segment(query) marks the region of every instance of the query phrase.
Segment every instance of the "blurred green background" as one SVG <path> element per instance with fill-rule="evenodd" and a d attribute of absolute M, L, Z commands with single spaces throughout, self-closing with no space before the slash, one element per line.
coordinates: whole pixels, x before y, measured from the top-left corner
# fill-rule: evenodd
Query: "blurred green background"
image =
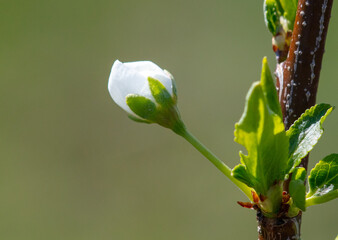
<path fill-rule="evenodd" d="M 261 1 L 188 0 L 184 1 L 144 0 L 73 0 L 6 0 L 0 2 L 0 107 L 1 111 L 0 142 L 0 239 L 11 240 L 59 240 L 90 240 L 95 239 L 134 240 L 210 239 L 214 240 L 235 239 L 257 239 L 255 212 L 239 207 L 235 201 L 247 199 L 222 174 L 185 141 L 168 130 L 155 125 L 138 124 L 129 120 L 124 112 L 114 104 L 107 91 L 107 83 L 112 63 L 116 59 L 123 61 L 150 60 L 167 69 L 175 76 L 178 85 L 179 107 L 185 123 L 196 136 L 232 167 L 239 162 L 238 152 L 242 147 L 233 142 L 234 123 L 239 119 L 243 110 L 245 95 L 252 82 L 259 79 L 262 56 L 268 56 L 271 68 L 276 64 L 271 47 L 271 37 L 264 24 Z M 327 41 L 317 102 L 326 102 L 338 106 L 337 88 L 338 40 L 338 8 L 334 6 Z M 337 233 L 337 200 L 327 204 L 312 207 L 305 213 L 302 228 L 303 239 L 334 239 Z M 329 153 L 337 152 L 338 112 L 333 112 L 325 124 L 326 132 L 311 155 L 311 165 Z"/>

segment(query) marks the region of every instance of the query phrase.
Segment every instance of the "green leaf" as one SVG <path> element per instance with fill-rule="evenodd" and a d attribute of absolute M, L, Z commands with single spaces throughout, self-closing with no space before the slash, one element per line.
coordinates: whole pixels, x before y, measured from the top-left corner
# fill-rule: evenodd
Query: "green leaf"
<path fill-rule="evenodd" d="M 280 180 L 284 180 L 284 172 L 287 166 L 288 148 L 288 139 L 285 132 L 277 97 L 276 88 L 272 87 L 273 81 L 265 59 L 263 61 L 262 80 L 253 84 L 247 96 L 245 110 L 240 120 L 235 126 L 235 141 L 244 146 L 248 152 L 247 156 L 240 152 L 241 164 L 233 169 L 233 176 L 249 186 L 254 188 L 258 194 L 266 195 L 269 189 Z"/>
<path fill-rule="evenodd" d="M 155 99 L 157 103 L 165 107 L 169 106 L 174 104 L 173 100 L 171 96 L 164 86 L 161 82 L 151 77 L 148 77 L 149 86 L 152 94 Z"/>
<path fill-rule="evenodd" d="M 269 108 L 277 115 L 281 118 L 283 118 L 283 117 L 276 89 L 273 78 L 272 77 L 270 69 L 267 62 L 267 58 L 265 57 L 263 58 L 261 78 L 261 83 L 264 95 L 268 104 Z"/>
<path fill-rule="evenodd" d="M 305 168 L 296 168 L 292 176 L 291 180 L 289 184 L 289 193 L 291 198 L 292 196 L 293 203 L 295 206 L 303 211 L 305 211 L 305 201 L 306 189 L 305 184 L 306 172 Z"/>
<path fill-rule="evenodd" d="M 283 15 L 285 19 L 289 22 L 288 26 L 289 30 L 292 30 L 293 28 L 294 23 L 297 9 L 298 1 L 299 0 L 279 0 L 282 7 L 284 11 Z"/>
<path fill-rule="evenodd" d="M 247 171 L 245 166 L 241 164 L 240 164 L 236 166 L 235 166 L 233 170 L 232 171 L 232 175 L 237 179 L 245 184 L 249 187 L 255 188 L 254 187 L 259 184 L 258 182 L 257 184 L 256 178 L 249 173 Z M 246 156 L 242 156 L 242 153 L 240 153 L 241 157 L 245 157 Z"/>
<path fill-rule="evenodd" d="M 297 9 L 298 1 L 299 0 L 265 0 L 263 10 L 264 8 L 264 14 L 265 22 L 270 32 L 275 36 L 280 32 L 280 28 L 284 28 L 284 32 L 291 30 L 292 32 L 295 19 Z"/>
<path fill-rule="evenodd" d="M 328 104 L 319 104 L 305 111 L 305 113 L 297 120 L 294 123 L 287 132 L 287 136 L 289 137 L 289 150 L 288 171 L 285 173 L 290 173 L 299 165 L 301 161 L 313 148 L 316 144 L 320 138 L 323 132 L 322 124 L 326 118 L 331 112 L 334 109 Z"/>
<path fill-rule="evenodd" d="M 278 3 L 276 0 L 265 0 L 264 3 L 263 10 L 264 8 L 264 17 L 266 25 L 271 33 L 275 36 L 277 34 L 280 23 L 279 21 L 281 13 L 279 10 Z"/>
<path fill-rule="evenodd" d="M 152 121 L 156 115 L 157 111 L 155 103 L 154 103 L 149 99 L 142 96 L 137 95 L 133 94 L 129 94 L 126 98 L 126 102 L 127 104 L 134 113 L 144 119 Z"/>
<path fill-rule="evenodd" d="M 309 192 L 306 197 L 307 197 L 306 202 L 307 206 L 323 203 L 334 199 L 338 197 L 338 154 L 332 154 L 327 156 L 322 160 L 317 163 L 315 167 L 311 170 L 309 178 Z"/>

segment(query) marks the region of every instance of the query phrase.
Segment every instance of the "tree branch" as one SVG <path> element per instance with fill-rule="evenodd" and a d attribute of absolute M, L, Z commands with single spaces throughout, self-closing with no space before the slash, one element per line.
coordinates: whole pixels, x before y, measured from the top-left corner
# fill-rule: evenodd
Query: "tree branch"
<path fill-rule="evenodd" d="M 318 84 L 324 51 L 325 42 L 332 8 L 333 0 L 299 0 L 292 38 L 287 60 L 277 65 L 276 73 L 277 79 L 277 87 L 279 99 L 281 105 L 286 129 L 290 127 L 296 119 L 298 119 L 303 112 L 315 104 Z M 302 162 L 301 166 L 307 168 L 307 158 Z"/>
<path fill-rule="evenodd" d="M 287 130 L 305 111 L 316 103 L 316 97 L 325 43 L 332 8 L 333 0 L 299 0 L 292 38 L 287 57 L 285 61 L 281 58 L 280 53 L 275 51 L 277 54 L 276 82 L 279 99 L 283 114 L 283 121 Z M 281 209 L 280 217 L 276 218 L 267 218 L 258 211 L 257 213 L 259 240 L 287 239 L 300 239 L 300 230 L 302 213 L 300 212 L 298 216 L 291 218 L 286 218 L 287 209 Z M 308 156 L 302 160 L 300 166 L 307 168 L 308 162 Z M 289 181 L 285 181 L 284 190 L 288 192 Z"/>

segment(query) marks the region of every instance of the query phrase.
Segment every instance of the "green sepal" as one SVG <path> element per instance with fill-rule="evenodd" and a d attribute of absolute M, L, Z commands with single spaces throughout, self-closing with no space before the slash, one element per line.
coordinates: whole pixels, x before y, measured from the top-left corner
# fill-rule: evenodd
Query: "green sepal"
<path fill-rule="evenodd" d="M 289 137 L 289 152 L 288 169 L 286 174 L 290 173 L 299 165 L 301 161 L 313 148 L 316 144 L 320 138 L 323 132 L 322 124 L 326 118 L 331 112 L 334 109 L 328 104 L 320 104 L 314 106 L 304 112 L 299 119 L 294 122 L 287 132 L 287 136 Z"/>
<path fill-rule="evenodd" d="M 175 78 L 170 79 L 172 80 L 172 84 L 173 98 L 175 105 L 177 101 L 177 88 L 176 83 L 174 79 Z"/>
<path fill-rule="evenodd" d="M 136 117 L 132 115 L 128 115 L 129 118 L 134 121 L 137 122 L 150 124 L 151 122 L 147 120 Z"/>
<path fill-rule="evenodd" d="M 156 104 L 149 99 L 145 97 L 134 94 L 130 94 L 126 96 L 126 103 L 135 114 L 144 119 L 148 120 L 152 122 L 155 118 L 157 114 Z"/>
<path fill-rule="evenodd" d="M 279 10 L 278 3 L 274 0 L 265 0 L 264 3 L 263 9 L 264 11 L 264 17 L 265 23 L 269 30 L 273 35 L 274 36 L 277 34 L 280 23 L 279 21 L 281 13 Z"/>
<path fill-rule="evenodd" d="M 240 120 L 235 126 L 235 141 L 242 145 L 247 149 L 248 155 L 240 154 L 241 158 L 241 164 L 234 169 L 233 174 L 238 180 L 242 181 L 249 186 L 254 188 L 257 193 L 265 196 L 271 187 L 284 178 L 288 154 L 288 139 L 285 132 L 282 120 L 280 107 L 278 103 L 276 88 L 272 87 L 273 81 L 265 59 L 263 61 L 262 80 L 253 84 L 247 95 L 245 110 Z"/>
<path fill-rule="evenodd" d="M 153 77 L 148 77 L 149 87 L 151 92 L 157 103 L 164 107 L 168 107 L 173 105 L 174 103 L 174 102 L 171 95 L 170 94 L 166 89 L 162 83 L 156 79 L 152 78 Z"/>
<path fill-rule="evenodd" d="M 177 100 L 177 89 L 176 82 L 173 76 L 168 70 L 164 69 L 164 71 L 170 78 L 172 82 L 172 86 L 173 98 L 174 103 L 176 104 Z"/>
<path fill-rule="evenodd" d="M 303 211 L 305 211 L 305 200 L 306 190 L 305 183 L 306 173 L 306 169 L 302 167 L 303 168 L 296 168 L 292 175 L 291 182 L 290 180 L 289 187 L 289 193 L 292 200 L 293 205 L 290 207 L 295 207 Z"/>
<path fill-rule="evenodd" d="M 327 202 L 334 199 L 338 197 L 338 154 L 332 154 L 327 156 L 322 160 L 317 163 L 315 167 L 311 171 L 308 179 L 309 181 L 309 192 L 306 197 L 306 205 L 309 206 Z"/>
<path fill-rule="evenodd" d="M 130 114 L 129 118 L 137 122 L 148 123 L 156 123 L 164 127 L 171 129 L 175 132 L 178 133 L 185 129 L 184 123 L 182 121 L 178 110 L 176 104 L 176 88 L 174 80 L 168 71 L 173 84 L 172 87 L 173 92 L 173 96 L 170 95 L 168 91 L 160 81 L 151 77 L 148 77 L 148 82 L 151 93 L 155 100 L 155 101 L 140 95 L 130 94 L 126 96 L 126 102 L 129 107 L 137 116 Z"/>

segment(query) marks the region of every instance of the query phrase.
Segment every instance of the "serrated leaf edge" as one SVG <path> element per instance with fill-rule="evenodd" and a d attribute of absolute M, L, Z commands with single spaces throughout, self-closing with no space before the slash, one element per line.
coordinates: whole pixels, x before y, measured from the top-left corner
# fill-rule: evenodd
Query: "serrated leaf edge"
<path fill-rule="evenodd" d="M 288 174 L 292 173 L 295 169 L 297 167 L 298 167 L 301 162 L 301 161 L 308 153 L 312 151 L 312 150 L 318 142 L 322 135 L 322 133 L 317 140 L 317 141 L 307 152 L 304 156 L 297 160 L 297 163 L 293 164 L 293 165 L 290 170 L 285 174 L 287 174 L 286 177 L 288 177 Z M 302 118 L 310 111 L 317 106 L 324 104 L 324 103 L 320 104 L 318 104 L 314 106 L 313 106 L 305 111 L 290 127 L 289 130 L 286 131 L 286 134 L 289 138 L 289 134 L 290 129 L 301 121 Z M 322 126 L 322 125 L 326 118 L 335 108 L 336 107 L 329 105 L 331 104 L 325 104 L 330 106 L 324 115 L 324 116 L 321 117 L 320 122 L 320 128 L 322 131 L 323 132 L 324 130 Z M 293 155 L 291 155 L 290 154 L 288 162 L 289 161 Z M 296 151 L 295 149 L 294 153 Z"/>

